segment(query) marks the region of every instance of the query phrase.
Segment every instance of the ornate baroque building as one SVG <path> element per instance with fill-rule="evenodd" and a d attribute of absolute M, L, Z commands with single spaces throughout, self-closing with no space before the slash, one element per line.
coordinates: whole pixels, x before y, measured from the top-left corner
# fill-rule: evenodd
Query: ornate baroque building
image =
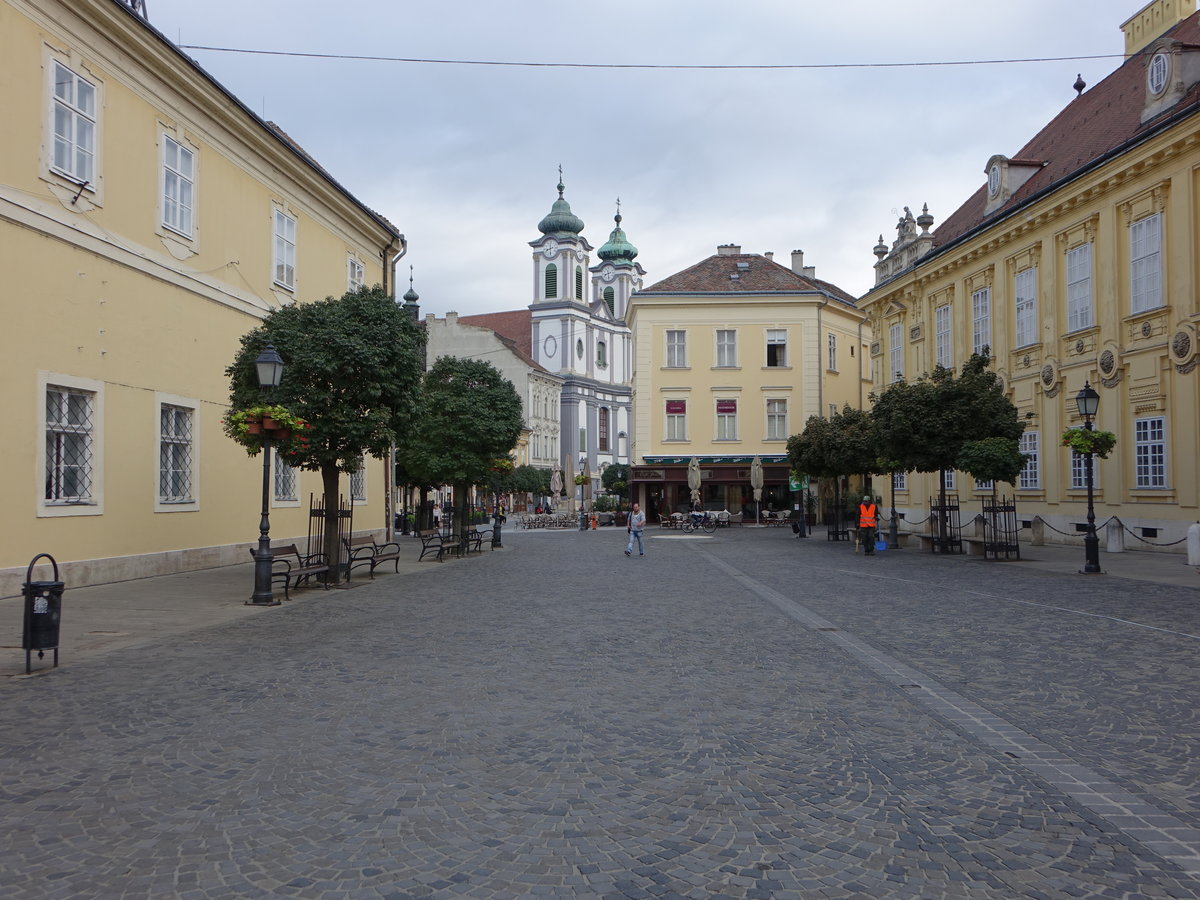
<path fill-rule="evenodd" d="M 1096 461 L 1097 522 L 1113 521 L 1108 538 L 1142 548 L 1175 545 L 1200 515 L 1200 459 L 1196 452 L 1200 404 L 1200 300 L 1197 296 L 1200 187 L 1200 28 L 1194 0 L 1154 0 L 1123 24 L 1126 61 L 1091 89 L 1076 81 L 1077 97 L 1011 156 L 997 152 L 981 164 L 987 180 L 935 230 L 927 210 L 915 218 L 906 210 L 890 248 L 881 238 L 876 249 L 876 285 L 859 303 L 869 316 L 876 389 L 929 371 L 939 364 L 953 369 L 974 351 L 990 347 L 996 370 L 1028 425 L 1021 445 L 1029 460 L 1014 487 L 1020 518 L 1027 524 L 1040 515 L 1048 540 L 1064 540 L 1086 528 L 1085 460 L 1059 444 L 1063 430 L 1081 425 L 1074 398 L 1087 382 L 1100 393 L 1097 427 L 1117 434 L 1118 444 L 1110 458 Z M 898 485 L 896 506 L 919 518 L 937 477 L 908 473 Z M 958 472 L 955 486 L 966 508 L 991 490 Z"/>

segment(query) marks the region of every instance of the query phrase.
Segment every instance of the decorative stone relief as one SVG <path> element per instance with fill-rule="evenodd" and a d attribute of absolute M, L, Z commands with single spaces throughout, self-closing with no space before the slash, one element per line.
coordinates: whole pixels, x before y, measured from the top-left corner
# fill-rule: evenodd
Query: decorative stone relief
<path fill-rule="evenodd" d="M 1097 366 L 1101 375 L 1106 378 L 1111 377 L 1117 371 L 1117 361 L 1116 356 L 1111 349 L 1106 349 L 1100 353 L 1097 362 Z"/>
<path fill-rule="evenodd" d="M 1196 368 L 1197 362 L 1196 358 L 1197 342 L 1191 326 L 1185 325 L 1178 328 L 1173 335 L 1170 342 L 1169 349 L 1171 360 L 1179 374 L 1188 374 Z"/>
<path fill-rule="evenodd" d="M 919 323 L 910 327 L 909 332 L 909 337 L 911 343 L 919 340 L 922 338 L 922 327 Z"/>

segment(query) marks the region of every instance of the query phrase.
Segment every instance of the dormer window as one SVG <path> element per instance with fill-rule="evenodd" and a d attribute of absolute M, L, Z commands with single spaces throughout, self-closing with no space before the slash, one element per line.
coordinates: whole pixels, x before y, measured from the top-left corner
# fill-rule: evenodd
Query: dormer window
<path fill-rule="evenodd" d="M 994 198 L 999 194 L 1001 186 L 1001 168 L 999 163 L 993 163 L 988 170 L 988 196 Z"/>
<path fill-rule="evenodd" d="M 1169 82 L 1170 68 L 1170 60 L 1166 53 L 1158 52 L 1151 59 L 1147 71 L 1147 88 L 1150 95 L 1157 97 L 1165 91 Z"/>

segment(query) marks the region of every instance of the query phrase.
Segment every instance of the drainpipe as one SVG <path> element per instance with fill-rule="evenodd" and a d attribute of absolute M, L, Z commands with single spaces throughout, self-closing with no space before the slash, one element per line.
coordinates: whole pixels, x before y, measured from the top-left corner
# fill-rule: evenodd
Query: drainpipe
<path fill-rule="evenodd" d="M 394 488 L 393 484 L 396 453 L 395 443 L 390 446 L 385 471 L 385 501 L 384 505 L 386 541 L 391 542 L 394 537 L 394 525 L 395 521 L 393 500 Z M 402 234 L 398 236 L 400 251 L 391 257 L 390 264 L 384 266 L 384 292 L 389 295 L 394 302 L 396 298 L 396 282 L 395 269 L 400 259 L 407 253 L 408 245 L 406 237 Z M 383 254 L 385 261 L 393 245 L 389 243 Z M 390 292 L 388 286 L 389 274 L 391 283 Z"/>
<path fill-rule="evenodd" d="M 817 323 L 818 329 L 818 345 L 817 349 L 818 369 L 818 406 L 817 415 L 823 416 L 825 412 L 825 405 L 823 395 L 824 378 L 819 374 L 826 363 L 825 354 L 825 349 L 822 345 L 823 332 L 822 325 L 822 311 L 830 303 L 829 295 L 823 295 L 823 299 L 818 309 Z"/>

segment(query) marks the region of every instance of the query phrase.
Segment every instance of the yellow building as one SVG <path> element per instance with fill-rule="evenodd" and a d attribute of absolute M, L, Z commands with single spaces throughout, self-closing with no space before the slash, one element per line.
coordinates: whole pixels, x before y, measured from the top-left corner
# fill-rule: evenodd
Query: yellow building
<path fill-rule="evenodd" d="M 827 415 L 848 405 L 860 409 L 870 388 L 865 320 L 849 294 L 815 277 L 814 268 L 804 266 L 802 252 L 793 251 L 791 269 L 775 262 L 770 255 L 744 254 L 738 245 L 721 245 L 715 255 L 632 296 L 627 317 L 633 339 L 634 434 L 631 470 L 633 494 L 651 517 L 688 508 L 687 466 L 694 455 L 701 462 L 702 501 L 707 509 L 755 514 L 749 471 L 755 455 L 765 464 L 762 508 L 790 509 L 786 442 L 812 415 Z"/>
<path fill-rule="evenodd" d="M 247 560 L 246 547 L 257 541 L 262 467 L 221 433 L 229 386 L 224 371 L 237 352 L 239 339 L 275 307 L 344 293 L 349 286 L 387 282 L 404 241 L 393 226 L 352 197 L 281 131 L 258 118 L 144 20 L 141 4 L 104 0 L 0 0 L 0 104 L 5 116 L 5 138 L 0 143 L 0 247 L 6 344 L 0 367 L 6 417 L 5 464 L 0 474 L 0 595 L 18 594 L 29 559 L 43 550 L 57 557 L 68 587 Z M 309 491 L 321 491 L 317 476 L 285 469 L 275 471 L 272 534 L 282 539 L 307 535 Z M 373 460 L 356 484 L 355 528 L 384 527 L 384 466 Z"/>
<path fill-rule="evenodd" d="M 1061 446 L 1062 431 L 1082 425 L 1074 398 L 1087 383 L 1100 393 L 1097 428 L 1116 433 L 1119 444 L 1108 460 L 1096 460 L 1096 520 L 1101 525 L 1115 516 L 1107 537 L 1114 546 L 1163 547 L 1179 541 L 1198 516 L 1197 379 L 1200 186 L 1200 28 L 1194 0 L 1156 0 L 1124 23 L 1126 62 L 1094 88 L 1076 83 L 1077 97 L 1014 155 L 980 160 L 987 181 L 933 233 L 928 210 L 915 219 L 907 210 L 891 248 L 879 240 L 876 286 L 859 302 L 870 318 L 877 390 L 900 378 L 914 378 L 940 364 L 954 368 L 975 350 L 990 346 L 996 369 L 1028 427 L 1021 445 L 1030 458 L 1014 489 L 1020 521 L 1043 520 L 1046 540 L 1066 540 L 1086 529 L 1086 459 Z M 937 477 L 907 473 L 897 493 L 897 507 L 920 519 Z M 990 490 L 959 472 L 955 486 L 966 508 Z"/>

